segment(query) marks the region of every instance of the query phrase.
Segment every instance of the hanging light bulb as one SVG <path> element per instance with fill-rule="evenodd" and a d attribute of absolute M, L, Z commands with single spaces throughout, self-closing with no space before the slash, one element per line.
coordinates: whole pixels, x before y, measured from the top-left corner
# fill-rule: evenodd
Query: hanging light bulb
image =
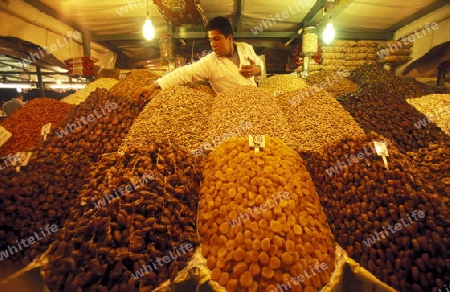
<path fill-rule="evenodd" d="M 147 18 L 143 26 L 143 35 L 145 39 L 149 41 L 150 40 L 154 38 L 155 34 L 155 29 L 150 18 Z"/>
<path fill-rule="evenodd" d="M 330 18 L 327 24 L 327 26 L 323 32 L 323 40 L 326 45 L 330 44 L 334 39 L 335 37 L 335 29 L 333 25 L 333 23 Z"/>
<path fill-rule="evenodd" d="M 147 18 L 143 26 L 143 34 L 144 38 L 148 41 L 154 38 L 155 34 L 155 29 L 150 18 L 149 14 L 149 10 L 148 3 L 150 0 L 148 0 L 147 3 Z"/>

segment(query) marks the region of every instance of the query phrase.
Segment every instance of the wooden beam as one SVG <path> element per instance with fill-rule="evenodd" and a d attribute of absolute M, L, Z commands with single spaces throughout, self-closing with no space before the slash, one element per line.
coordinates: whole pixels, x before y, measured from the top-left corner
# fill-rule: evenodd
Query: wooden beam
<path fill-rule="evenodd" d="M 302 20 L 299 25 L 299 28 L 306 27 L 311 25 L 311 21 L 313 20 L 315 16 L 322 8 L 328 1 L 329 0 L 317 0 L 313 7 L 310 10 L 305 16 Z"/>
<path fill-rule="evenodd" d="M 393 34 L 394 32 L 410 23 L 423 17 L 432 12 L 437 10 L 446 5 L 449 4 L 449 0 L 437 0 L 437 1 L 422 9 L 408 17 L 398 22 L 385 30 L 387 32 L 389 32 Z"/>

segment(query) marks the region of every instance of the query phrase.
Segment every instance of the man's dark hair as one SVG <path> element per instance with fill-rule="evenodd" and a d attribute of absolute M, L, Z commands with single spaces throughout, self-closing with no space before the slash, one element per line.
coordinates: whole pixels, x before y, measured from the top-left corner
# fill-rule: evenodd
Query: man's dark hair
<path fill-rule="evenodd" d="M 228 37 L 228 35 L 233 35 L 233 30 L 230 22 L 227 18 L 220 16 L 214 18 L 209 21 L 207 27 L 207 31 L 216 30 L 217 30 L 226 37 Z"/>

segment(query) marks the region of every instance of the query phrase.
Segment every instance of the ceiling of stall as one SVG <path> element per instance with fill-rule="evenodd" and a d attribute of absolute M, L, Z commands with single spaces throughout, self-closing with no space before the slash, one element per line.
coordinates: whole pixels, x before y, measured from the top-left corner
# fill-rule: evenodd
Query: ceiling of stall
<path fill-rule="evenodd" d="M 177 41 L 175 43 L 178 53 L 195 55 L 209 49 L 205 40 L 204 23 L 211 18 L 221 15 L 230 19 L 234 27 L 236 39 L 243 40 L 260 48 L 265 47 L 280 48 L 290 39 L 297 37 L 300 28 L 312 25 L 322 27 L 331 16 L 337 31 L 337 38 L 348 39 L 391 39 L 396 30 L 417 19 L 449 3 L 449 0 L 410 0 L 406 1 L 376 0 L 280 0 L 275 1 L 257 0 L 89 0 L 23 0 L 32 6 L 90 37 L 91 41 L 100 43 L 118 54 L 116 68 L 135 68 L 144 67 L 148 64 L 156 63 L 159 57 L 158 40 L 162 33 L 171 33 Z M 151 41 L 145 41 L 142 36 L 142 27 L 147 14 L 147 6 L 156 30 L 156 38 Z M 16 67 L 11 69 L 5 55 L 0 55 L 0 71 L 21 69 Z M 259 27 L 262 32 L 256 32 L 255 27 Z"/>

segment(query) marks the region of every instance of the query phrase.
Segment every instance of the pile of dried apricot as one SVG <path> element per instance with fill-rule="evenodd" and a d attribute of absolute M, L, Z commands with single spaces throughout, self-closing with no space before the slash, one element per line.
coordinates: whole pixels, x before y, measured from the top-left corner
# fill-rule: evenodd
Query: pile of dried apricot
<path fill-rule="evenodd" d="M 266 147 L 257 152 L 250 147 L 247 139 L 233 138 L 218 146 L 208 157 L 203 170 L 204 180 L 201 185 L 199 209 L 199 229 L 203 256 L 207 259 L 208 268 L 212 271 L 211 278 L 230 291 L 275 291 L 284 285 L 293 291 L 315 291 L 328 284 L 331 274 L 334 270 L 335 243 L 311 178 L 301 157 L 280 140 L 266 136 Z"/>

